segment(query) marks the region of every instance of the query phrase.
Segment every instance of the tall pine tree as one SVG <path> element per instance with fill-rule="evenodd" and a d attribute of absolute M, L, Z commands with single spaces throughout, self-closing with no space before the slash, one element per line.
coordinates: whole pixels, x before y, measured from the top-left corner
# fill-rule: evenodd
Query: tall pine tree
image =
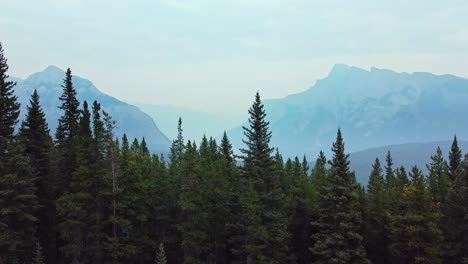
<path fill-rule="evenodd" d="M 45 260 L 49 263 L 55 263 L 56 254 L 55 233 L 53 228 L 55 225 L 55 215 L 54 184 L 53 171 L 51 167 L 52 151 L 52 139 L 49 133 L 49 129 L 46 120 L 45 115 L 40 105 L 39 96 L 36 89 L 30 99 L 30 104 L 27 108 L 26 116 L 21 126 L 20 133 L 20 137 L 26 147 L 25 150 L 29 157 L 29 161 L 36 183 L 37 195 L 41 209 L 38 213 L 39 222 L 38 231 L 38 237 L 41 245 L 45 245 Z"/>
<path fill-rule="evenodd" d="M 440 252 L 442 237 L 442 233 L 438 225 L 440 215 L 436 209 L 430 198 L 422 172 L 414 165 L 410 174 L 411 181 L 408 186 L 403 187 L 402 201 L 398 212 L 390 217 L 389 232 L 390 239 L 389 248 L 394 263 L 441 263 Z"/>
<path fill-rule="evenodd" d="M 449 167 L 444 159 L 442 154 L 442 150 L 438 147 L 435 155 L 431 156 L 431 163 L 427 167 L 429 173 L 427 181 L 428 181 L 428 187 L 431 198 L 434 203 L 440 207 L 440 204 L 444 202 L 450 185 L 449 178 Z"/>
<path fill-rule="evenodd" d="M 459 148 L 457 138 L 455 134 L 453 141 L 450 152 L 449 153 L 449 177 L 452 184 L 455 180 L 462 161 L 462 154 L 460 149 Z"/>
<path fill-rule="evenodd" d="M 359 191 L 354 175 L 349 170 L 349 155 L 345 154 L 344 145 L 340 129 L 338 129 L 337 136 L 332 148 L 333 154 L 333 159 L 328 163 L 331 165 L 330 172 L 327 178 L 326 184 L 321 190 L 318 199 L 318 219 L 311 224 L 319 231 L 313 235 L 314 244 L 311 251 L 319 257 L 316 263 L 368 263 L 362 241 L 362 236 L 359 232 L 362 224 L 362 218 L 360 210 Z"/>
<path fill-rule="evenodd" d="M 30 261 L 36 240 L 36 230 L 38 221 L 36 213 L 39 208 L 38 200 L 36 194 L 35 178 L 34 178 L 30 168 L 24 145 L 18 139 L 14 132 L 18 120 L 20 104 L 18 102 L 13 90 L 15 83 L 8 80 L 8 67 L 1 43 L 0 44 L 0 257 L 7 263 L 23 262 Z"/>
<path fill-rule="evenodd" d="M 388 259 L 387 244 L 388 236 L 385 229 L 386 223 L 386 217 L 388 206 L 388 201 L 385 189 L 385 182 L 379 159 L 376 159 L 372 167 L 372 171 L 368 181 L 366 201 L 367 210 L 365 216 L 365 243 L 367 252 L 370 260 L 374 263 L 388 263 Z"/>
<path fill-rule="evenodd" d="M 78 123 L 79 123 L 80 112 L 79 107 L 80 104 L 76 96 L 77 94 L 72 81 L 72 74 L 70 68 L 68 68 L 66 74 L 62 88 L 63 88 L 63 92 L 59 99 L 62 103 L 58 108 L 63 111 L 63 115 L 60 118 L 55 137 L 56 138 L 57 158 L 58 156 L 57 165 L 58 170 L 57 185 L 57 189 L 58 195 L 68 192 L 70 182 L 73 174 L 77 166 L 77 140 L 79 127 Z"/>
<path fill-rule="evenodd" d="M 445 205 L 443 207 L 443 222 L 445 238 L 445 244 L 444 248 L 445 252 L 444 256 L 446 263 L 468 263 L 468 182 L 468 155 L 466 155 L 461 166 L 461 169 L 448 193 Z"/>
<path fill-rule="evenodd" d="M 271 133 L 269 130 L 269 122 L 265 120 L 266 114 L 258 91 L 255 96 L 255 100 L 249 111 L 249 126 L 243 128 L 246 139 L 243 141 L 247 148 L 241 149 L 243 162 L 242 175 L 244 186 L 251 188 L 245 191 L 247 201 L 260 202 L 254 207 L 258 207 L 258 217 L 247 217 L 254 222 L 247 223 L 245 235 L 247 240 L 255 241 L 253 246 L 245 249 L 245 261 L 248 263 L 260 262 L 261 263 L 284 263 L 287 252 L 287 242 L 289 235 L 287 231 L 287 219 L 283 210 L 283 199 L 279 179 L 275 177 L 272 154 L 273 150 L 269 145 L 271 137 Z M 245 214 L 252 213 L 252 207 L 247 205 Z M 254 229 L 253 226 L 259 226 Z"/>

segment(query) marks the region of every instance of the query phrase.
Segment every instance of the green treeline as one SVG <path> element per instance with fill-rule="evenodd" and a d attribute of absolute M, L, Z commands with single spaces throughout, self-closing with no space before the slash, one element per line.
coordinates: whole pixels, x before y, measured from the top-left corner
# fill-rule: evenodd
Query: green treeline
<path fill-rule="evenodd" d="M 390 152 L 383 164 L 376 158 L 366 186 L 360 186 L 350 168 L 343 138 L 339 128 L 332 149 L 332 156 L 327 158 L 321 150 L 311 169 L 306 157 L 284 160 L 279 151 L 270 145 L 271 134 L 261 99 L 258 92 L 249 111 L 249 122 L 244 128 L 244 147 L 237 157 L 225 132 L 221 142 L 205 137 L 198 142 L 183 139 L 182 119 L 178 123 L 178 134 L 167 157 L 150 153 L 144 139 L 115 138 L 114 133 L 115 124 L 98 102 L 78 102 L 70 68 L 64 77 L 60 109 L 62 114 L 56 131 L 50 131 L 36 91 L 32 94 L 24 121 L 18 124 L 20 106 L 14 93 L 15 83 L 8 81 L 8 65 L 0 43 L 0 263 L 187 263 L 266 263 L 270 264 L 305 263 L 468 263 L 468 155 L 463 158 L 455 137 L 448 162 L 443 157 L 442 151 L 438 149 L 427 166 L 429 173 L 424 176 L 419 168 L 394 167 Z"/>

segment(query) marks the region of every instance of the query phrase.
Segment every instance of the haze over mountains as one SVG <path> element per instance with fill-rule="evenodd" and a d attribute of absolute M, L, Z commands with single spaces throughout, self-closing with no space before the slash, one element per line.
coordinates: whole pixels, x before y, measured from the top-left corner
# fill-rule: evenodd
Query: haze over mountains
<path fill-rule="evenodd" d="M 403 165 L 408 168 L 412 165 L 418 165 L 423 170 L 439 144 L 448 155 L 448 148 L 455 132 L 460 140 L 460 145 L 463 150 L 468 150 L 468 142 L 463 141 L 468 133 L 468 124 L 465 119 L 468 114 L 468 80 L 450 75 L 439 76 L 428 73 L 402 73 L 374 68 L 369 71 L 355 67 L 339 64 L 332 69 L 329 75 L 304 92 L 291 95 L 281 99 L 265 99 L 264 102 L 273 135 L 271 145 L 278 148 L 285 158 L 305 155 L 313 162 L 321 148 L 328 154 L 332 143 L 335 138 L 337 128 L 341 127 L 344 136 L 347 152 L 351 154 L 351 168 L 356 170 L 358 181 L 366 182 L 373 160 L 377 157 L 383 160 L 387 150 L 391 150 L 396 165 Z M 138 104 L 134 106 L 118 100 L 101 92 L 88 80 L 74 76 L 74 84 L 80 101 L 86 100 L 91 103 L 96 99 L 118 124 L 117 135 L 121 136 L 124 131 L 132 139 L 145 137 L 151 151 L 167 153 L 172 139 L 175 138 L 178 116 L 183 118 L 184 138 L 199 141 L 203 134 L 219 138 L 225 129 L 236 127 L 227 132 L 236 152 L 242 145 L 243 134 L 240 124 L 246 120 L 246 115 L 238 114 L 223 115 L 167 105 Z M 12 77 L 18 84 L 15 91 L 22 106 L 22 115 L 29 102 L 30 96 L 34 89 L 38 90 L 52 133 L 57 125 L 57 120 L 61 114 L 58 108 L 62 82 L 65 75 L 64 71 L 54 66 L 50 66 L 43 71 L 33 74 L 24 80 Z"/>
<path fill-rule="evenodd" d="M 428 73 L 399 73 L 389 70 L 371 68 L 370 71 L 346 65 L 339 64 L 334 66 L 327 77 L 318 81 L 308 90 L 279 99 L 264 100 L 265 106 L 273 133 L 271 146 L 277 146 L 282 154 L 287 157 L 301 156 L 305 154 L 310 157 L 315 157 L 321 148 L 328 153 L 336 135 L 337 128 L 341 127 L 345 141 L 347 153 L 374 147 L 412 142 L 426 142 L 452 139 L 455 133 L 463 140 L 468 134 L 468 123 L 465 118 L 468 114 L 468 80 L 451 75 L 435 75 Z M 235 147 L 241 146 L 242 130 L 240 126 L 228 133 Z"/>
<path fill-rule="evenodd" d="M 90 105 L 95 99 L 99 102 L 104 110 L 109 113 L 116 122 L 117 127 L 116 132 L 116 136 L 121 137 L 125 132 L 131 141 L 137 137 L 139 141 L 144 137 L 150 150 L 159 153 L 167 153 L 171 143 L 169 139 L 160 131 L 155 123 L 150 117 L 135 106 L 128 104 L 101 92 L 95 87 L 91 81 L 77 76 L 73 76 L 73 83 L 76 90 L 78 99 L 82 102 L 86 99 Z M 21 105 L 21 114 L 20 119 L 24 118 L 26 106 L 29 104 L 30 96 L 36 88 L 41 98 L 41 105 L 45 113 L 52 135 L 54 135 L 58 120 L 62 113 L 58 108 L 60 103 L 59 98 L 62 93 L 62 86 L 65 75 L 64 71 L 54 66 L 49 66 L 45 70 L 31 75 L 24 80 L 13 77 L 11 79 L 17 82 L 15 92 Z"/>
<path fill-rule="evenodd" d="M 175 139 L 177 135 L 177 126 L 178 118 L 182 117 L 184 137 L 187 139 L 198 141 L 202 138 L 204 134 L 208 137 L 211 136 L 215 137 L 220 135 L 224 130 L 228 130 L 247 120 L 247 109 L 244 114 L 230 113 L 209 113 L 188 108 L 169 105 L 157 104 L 147 104 L 138 103 L 134 104 L 143 111 L 149 114 L 155 121 L 161 131 L 171 139 Z"/>

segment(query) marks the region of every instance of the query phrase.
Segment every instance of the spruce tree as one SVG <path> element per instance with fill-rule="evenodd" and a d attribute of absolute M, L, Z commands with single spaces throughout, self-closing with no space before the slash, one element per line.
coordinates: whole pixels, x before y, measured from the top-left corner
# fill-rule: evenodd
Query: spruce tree
<path fill-rule="evenodd" d="M 0 44 L 0 209 L 0 255 L 6 263 L 22 262 L 29 261 L 34 248 L 34 244 L 38 220 L 37 213 L 39 206 L 36 192 L 35 179 L 30 168 L 24 144 L 20 141 L 14 133 L 18 120 L 20 104 L 18 102 L 13 90 L 15 83 L 8 80 L 8 67 L 1 43 Z"/>
<path fill-rule="evenodd" d="M 176 183 L 179 190 L 181 186 L 181 176 L 179 175 L 179 171 L 181 167 L 182 159 L 183 155 L 185 151 L 185 147 L 183 135 L 182 123 L 182 119 L 180 118 L 179 117 L 177 129 L 178 131 L 177 137 L 172 143 L 170 150 L 170 173 L 176 181 Z"/>
<path fill-rule="evenodd" d="M 376 159 L 372 167 L 372 171 L 368 182 L 366 199 L 366 206 L 367 208 L 365 216 L 365 240 L 366 250 L 372 263 L 388 263 L 387 240 L 387 234 L 385 229 L 386 223 L 386 218 L 388 202 L 385 190 L 385 182 L 379 159 Z"/>
<path fill-rule="evenodd" d="M 57 186 L 58 195 L 60 195 L 68 192 L 70 182 L 73 174 L 77 166 L 77 139 L 79 127 L 78 123 L 79 123 L 80 112 L 79 107 L 80 104 L 77 98 L 77 94 L 72 81 L 72 74 L 70 68 L 68 68 L 66 74 L 62 87 L 63 88 L 63 92 L 59 99 L 62 103 L 58 108 L 63 111 L 63 115 L 60 118 L 55 137 L 56 138 L 57 156 L 58 157 L 57 164 L 58 171 Z"/>
<path fill-rule="evenodd" d="M 289 184 L 291 186 L 290 191 L 288 205 L 290 218 L 289 219 L 289 225 L 288 230 L 291 235 L 289 245 L 289 255 L 290 261 L 298 263 L 310 263 L 311 259 L 311 253 L 308 246 L 311 244 L 311 227 L 310 223 L 312 219 L 311 200 L 311 193 L 308 182 L 307 167 L 307 162 L 301 163 L 296 156 L 292 165 L 292 171 L 291 180 Z"/>
<path fill-rule="evenodd" d="M 397 210 L 402 190 L 401 186 L 398 186 L 398 180 L 396 175 L 399 169 L 393 170 L 393 160 L 389 150 L 386 157 L 385 174 L 385 189 L 388 201 L 388 209 L 391 214 Z"/>
<path fill-rule="evenodd" d="M 462 154 L 460 149 L 459 148 L 457 138 L 455 134 L 453 141 L 450 152 L 449 153 L 449 175 L 450 181 L 452 184 L 455 180 L 462 161 Z"/>
<path fill-rule="evenodd" d="M 338 129 L 337 138 L 332 147 L 333 154 L 333 158 L 329 163 L 331 167 L 325 186 L 321 189 L 318 199 L 318 219 L 311 224 L 319 230 L 312 237 L 315 242 L 311 249 L 318 258 L 316 263 L 368 263 L 362 241 L 362 236 L 359 232 L 362 224 L 358 188 L 353 174 L 349 170 L 349 164 L 348 155 L 345 154 L 344 145 L 340 129 Z"/>
<path fill-rule="evenodd" d="M 389 248 L 394 263 L 441 263 L 440 253 L 442 238 L 442 233 L 438 226 L 440 215 L 431 201 L 422 172 L 414 165 L 410 173 L 411 183 L 403 188 L 402 201 L 398 213 L 390 217 L 389 230 L 390 239 Z"/>
<path fill-rule="evenodd" d="M 392 186 L 394 183 L 395 177 L 394 172 L 392 167 L 393 165 L 393 160 L 390 151 L 388 151 L 387 154 L 386 158 L 385 173 L 385 184 L 388 186 Z"/>
<path fill-rule="evenodd" d="M 431 163 L 427 167 L 429 174 L 427 179 L 429 192 L 432 200 L 440 208 L 440 204 L 444 202 L 447 195 L 450 183 L 449 182 L 449 167 L 444 159 L 442 154 L 442 150 L 438 147 L 435 155 L 431 156 Z"/>
<path fill-rule="evenodd" d="M 45 258 L 47 262 L 54 264 L 56 255 L 55 232 L 53 228 L 55 224 L 55 216 L 54 183 L 53 172 L 51 166 L 52 140 L 49 133 L 49 129 L 45 117 L 45 115 L 40 105 L 39 96 L 35 90 L 30 100 L 25 119 L 22 123 L 20 131 L 20 138 L 23 142 L 25 146 L 25 150 L 29 157 L 29 161 L 36 184 L 37 195 L 41 208 L 38 213 L 39 224 L 38 227 L 38 237 L 41 245 L 46 245 L 45 252 Z"/>
<path fill-rule="evenodd" d="M 70 262 L 87 262 L 94 258 L 93 249 L 89 243 L 93 240 L 90 239 L 96 230 L 92 229 L 96 221 L 93 187 L 93 167 L 95 159 L 93 152 L 93 140 L 91 128 L 91 115 L 86 100 L 83 104 L 82 114 L 79 121 L 79 130 L 76 136 L 77 142 L 76 148 L 78 152 L 76 153 L 77 159 L 76 163 L 77 167 L 73 173 L 68 192 L 61 196 L 57 201 L 57 210 L 62 220 L 59 226 L 59 232 L 61 237 L 65 242 L 61 249 L 63 253 Z"/>
<path fill-rule="evenodd" d="M 287 252 L 287 242 L 289 235 L 287 231 L 287 219 L 282 208 L 284 208 L 282 194 L 279 179 L 274 175 L 272 154 L 273 150 L 269 145 L 271 137 L 271 133 L 269 130 L 269 122 L 265 120 L 266 114 L 258 91 L 255 96 L 255 100 L 249 111 L 249 127 L 243 127 L 245 138 L 243 141 L 247 148 L 241 150 L 243 163 L 242 172 L 242 177 L 245 185 L 251 183 L 253 187 L 251 198 L 255 201 L 257 196 L 261 204 L 258 212 L 261 223 L 254 222 L 250 223 L 246 226 L 246 236 L 248 240 L 256 241 L 253 247 L 245 248 L 246 262 L 253 261 L 272 263 L 284 263 Z M 261 225 L 254 231 L 251 225 Z M 246 213 L 251 212 L 248 209 Z"/>
<path fill-rule="evenodd" d="M 315 165 L 312 171 L 310 180 L 312 201 L 312 202 L 315 207 L 318 203 L 318 198 L 321 191 L 321 190 L 325 184 L 327 176 L 327 170 L 326 166 L 327 164 L 327 160 L 323 151 L 321 150 L 319 154 L 319 156 L 316 160 Z"/>
<path fill-rule="evenodd" d="M 8 80 L 9 74 L 8 76 L 7 72 L 9 68 L 7 64 L 7 60 L 4 54 L 3 48 L 0 42 L 0 162 L 5 160 L 8 155 L 8 146 L 13 142 L 14 136 L 15 127 L 18 121 L 20 105 L 17 101 L 17 97 L 14 95 L 14 91 L 13 89 L 16 84 L 15 82 Z"/>
<path fill-rule="evenodd" d="M 189 140 L 186 146 L 186 151 L 183 157 L 181 169 L 182 183 L 179 203 L 181 210 L 181 220 L 179 228 L 182 236 L 182 246 L 184 259 L 184 263 L 205 263 L 205 258 L 208 247 L 208 219 L 205 210 L 205 201 L 203 191 L 202 173 L 196 145 Z"/>
<path fill-rule="evenodd" d="M 448 193 L 446 201 L 443 207 L 443 222 L 445 239 L 444 256 L 446 263 L 468 263 L 468 181 L 468 155 L 465 155 L 464 160 L 462 163 L 460 171 Z"/>

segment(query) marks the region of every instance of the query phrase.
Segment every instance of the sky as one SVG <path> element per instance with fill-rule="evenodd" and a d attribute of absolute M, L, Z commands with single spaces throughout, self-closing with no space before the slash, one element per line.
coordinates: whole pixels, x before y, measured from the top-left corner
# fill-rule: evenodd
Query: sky
<path fill-rule="evenodd" d="M 372 66 L 403 72 L 425 71 L 440 74 L 449 73 L 468 78 L 468 1 L 440 0 L 387 1 L 365 0 L 352 1 L 278 0 L 90 0 L 0 0 L 0 36 L 10 67 L 10 75 L 24 78 L 53 64 L 63 69 L 70 67 L 74 74 L 89 79 L 102 91 L 125 101 L 155 104 L 168 104 L 216 113 L 229 112 L 244 113 L 252 102 L 256 91 L 260 91 L 263 98 L 278 98 L 309 89 L 317 79 L 325 78 L 334 64 L 343 63 L 368 69 Z"/>

